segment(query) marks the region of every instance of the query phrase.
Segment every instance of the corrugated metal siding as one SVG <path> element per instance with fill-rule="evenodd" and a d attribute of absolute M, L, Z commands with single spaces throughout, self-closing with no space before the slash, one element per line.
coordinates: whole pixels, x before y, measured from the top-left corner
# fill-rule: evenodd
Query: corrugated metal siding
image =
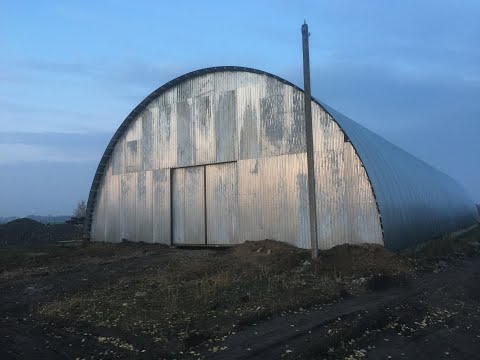
<path fill-rule="evenodd" d="M 117 176 L 112 176 L 112 166 L 109 166 L 107 172 L 110 183 L 108 189 L 107 195 L 103 204 L 105 213 L 105 228 L 104 239 L 110 239 L 115 242 L 121 240 L 120 231 L 120 203 L 119 205 L 120 178 Z"/>
<path fill-rule="evenodd" d="M 153 194 L 152 171 L 142 171 L 137 173 L 137 187 L 135 203 L 136 208 L 135 211 L 136 216 L 135 225 L 135 237 L 137 241 L 153 242 L 153 225 L 152 221 L 153 211 Z"/>
<path fill-rule="evenodd" d="M 154 98 L 127 128 L 113 150 L 101 188 L 93 217 L 92 238 L 97 240 L 118 241 L 124 238 L 134 241 L 170 243 L 205 243 L 205 220 L 207 241 L 212 244 L 222 244 L 248 240 L 270 238 L 290 243 L 303 248 L 309 248 L 308 202 L 303 109 L 303 94 L 300 90 L 264 75 L 238 72 L 217 72 L 188 79 Z M 357 161 L 345 166 L 342 133 L 335 123 L 326 118 L 316 126 L 316 146 L 323 155 L 317 155 L 317 190 L 322 196 L 318 197 L 319 215 L 318 221 L 323 231 L 319 239 L 320 249 L 346 242 L 381 242 L 381 232 L 373 198 L 366 175 Z M 345 176 L 350 174 L 359 178 L 352 186 L 364 186 L 358 195 L 368 199 L 363 202 L 346 193 Z M 348 195 L 356 202 L 353 209 L 345 202 Z M 317 106 L 317 119 L 324 112 Z M 356 170 L 345 170 L 346 166 L 357 166 Z M 207 211 L 202 210 L 206 197 Z M 204 185 L 203 172 L 208 180 Z M 228 164 L 211 166 L 219 162 Z M 115 205 L 121 210 L 111 210 Z M 227 212 L 228 218 L 221 218 Z"/>
<path fill-rule="evenodd" d="M 208 143 L 210 148 L 215 150 L 215 160 L 211 161 L 204 161 L 207 162 L 225 162 L 237 159 L 237 124 L 236 101 L 236 92 L 233 90 L 229 90 L 215 95 L 215 116 L 214 123 L 215 129 L 213 138 Z"/>
<path fill-rule="evenodd" d="M 171 244 L 171 212 L 170 169 L 160 169 L 152 171 L 153 193 L 152 215 L 153 227 L 153 242 L 169 245 Z"/>
<path fill-rule="evenodd" d="M 207 244 L 233 244 L 238 242 L 238 225 L 239 221 L 238 206 L 237 167 L 237 163 L 225 163 L 223 164 L 207 165 L 205 168 L 206 202 L 207 240 Z"/>
<path fill-rule="evenodd" d="M 230 242 L 269 238 L 291 243 L 300 247 L 309 248 L 309 234 L 303 108 L 303 94 L 301 90 L 278 78 L 252 69 L 224 71 L 214 69 L 183 78 L 148 98 L 148 103 L 117 131 L 110 156 L 104 155 L 93 185 L 89 205 L 92 216 L 91 237 L 96 240 L 119 241 L 123 238 L 135 241 L 151 241 L 170 244 L 177 231 L 181 240 L 188 243 L 205 241 L 205 232 L 198 237 L 198 229 L 205 226 L 205 216 L 219 211 L 208 203 L 218 203 L 220 197 L 231 199 L 238 197 L 238 223 Z M 422 241 L 437 235 L 471 225 L 478 217 L 473 204 L 455 181 L 326 106 L 315 103 L 313 107 L 318 230 L 319 248 L 326 248 L 343 243 L 371 242 L 382 243 L 382 224 L 387 247 L 395 249 L 407 246 L 413 241 Z M 224 195 L 211 191 L 220 181 L 208 167 L 217 162 L 230 162 L 237 165 L 218 165 L 237 169 L 237 195 L 233 181 Z M 212 221 L 209 237 L 214 241 L 222 241 L 230 225 Z M 206 171 L 204 165 L 195 170 L 177 169 L 207 164 L 207 184 L 201 176 L 191 176 L 188 184 L 180 183 L 181 173 Z M 182 217 L 175 215 L 175 202 L 181 191 L 188 191 Z M 187 212 L 200 207 L 206 196 L 208 213 L 198 216 Z M 380 222 L 376 201 L 382 215 Z M 211 233 L 217 226 L 218 234 Z M 172 222 L 178 229 L 173 232 Z"/>
<path fill-rule="evenodd" d="M 307 179 L 306 153 L 238 161 L 238 190 L 240 234 L 243 240 L 254 240 L 273 239 L 304 248 L 310 248 Z"/>
<path fill-rule="evenodd" d="M 172 242 L 178 244 L 185 243 L 185 229 L 186 225 L 185 223 L 186 219 L 185 214 L 185 201 L 184 197 L 185 197 L 184 181 L 185 173 L 183 169 L 176 169 L 172 171 L 171 193 L 172 201 L 171 205 L 172 209 L 171 213 L 172 219 Z"/>
<path fill-rule="evenodd" d="M 205 187 L 204 183 L 205 175 L 203 166 L 183 168 L 173 170 L 172 185 L 172 204 L 173 244 L 205 244 Z"/>
<path fill-rule="evenodd" d="M 374 243 L 383 244 L 380 220 L 372 190 L 364 169 L 350 142 L 348 142 L 339 126 L 315 103 L 312 108 L 315 166 L 317 214 L 317 231 L 320 249 L 326 249 L 345 242 L 354 243 Z"/>
<path fill-rule="evenodd" d="M 135 233 L 136 225 L 136 192 L 137 188 L 136 183 L 137 177 L 137 173 L 126 173 L 121 175 L 121 191 L 120 195 L 121 209 L 121 238 L 131 241 L 136 241 L 137 237 Z M 112 241 L 109 239 L 104 239 L 107 241 Z M 110 185 L 107 190 L 110 191 Z"/>
<path fill-rule="evenodd" d="M 446 233 L 471 226 L 478 221 L 473 204 L 462 187 L 457 184 L 453 179 L 384 139 L 326 105 L 322 104 L 349 137 L 360 157 L 367 171 L 375 192 L 376 198 L 382 218 L 385 245 L 392 249 L 401 249 Z"/>
<path fill-rule="evenodd" d="M 104 200 L 104 195 L 108 190 L 108 186 L 109 178 L 110 177 L 106 176 L 102 178 L 97 195 L 96 204 L 93 215 L 92 230 L 91 237 L 100 241 L 104 241 L 105 237 L 105 225 L 106 221 L 105 216 L 105 212 L 107 207 Z"/>

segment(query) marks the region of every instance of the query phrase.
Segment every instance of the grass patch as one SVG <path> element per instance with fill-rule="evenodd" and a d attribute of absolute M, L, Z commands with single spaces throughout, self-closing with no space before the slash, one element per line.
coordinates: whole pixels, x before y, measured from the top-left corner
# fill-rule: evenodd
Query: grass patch
<path fill-rule="evenodd" d="M 430 241 L 419 253 L 419 257 L 430 259 L 436 259 L 445 257 L 453 253 L 460 253 L 468 255 L 472 255 L 480 250 L 480 226 L 476 226 L 476 227 L 463 234 L 455 236 L 451 234 L 447 234 L 437 239 Z"/>
<path fill-rule="evenodd" d="M 310 252 L 272 241 L 246 243 L 227 250 L 209 253 L 199 256 L 192 252 L 176 251 L 168 263 L 153 267 L 140 275 L 120 277 L 106 286 L 60 298 L 40 306 L 39 312 L 44 315 L 86 322 L 94 326 L 115 328 L 132 333 L 147 335 L 162 345 L 168 345 L 182 351 L 201 339 L 221 337 L 274 315 L 287 311 L 332 301 L 367 285 L 351 281 L 357 276 L 367 276 L 383 271 L 367 261 L 360 265 L 345 258 L 364 252 L 379 256 L 378 250 L 386 254 L 391 268 L 397 266 L 388 273 L 411 270 L 405 263 L 391 260 L 397 257 L 386 250 L 373 249 L 368 246 L 350 247 L 339 270 L 332 270 L 328 263 L 341 255 L 335 252 L 326 252 L 316 262 L 309 259 Z"/>

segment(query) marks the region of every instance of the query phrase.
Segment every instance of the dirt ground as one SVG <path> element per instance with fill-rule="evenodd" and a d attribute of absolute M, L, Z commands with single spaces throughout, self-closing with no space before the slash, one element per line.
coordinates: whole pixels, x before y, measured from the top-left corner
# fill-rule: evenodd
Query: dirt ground
<path fill-rule="evenodd" d="M 414 258 L 396 255 L 377 245 L 354 246 L 344 245 L 322 252 L 317 261 L 312 261 L 307 252 L 274 241 L 250 242 L 228 249 L 179 249 L 149 244 L 114 244 L 92 243 L 72 248 L 45 245 L 33 247 L 5 247 L 0 249 L 0 358 L 57 359 L 127 359 L 131 358 L 174 359 L 220 358 L 231 359 L 264 358 L 307 359 L 439 359 L 444 358 L 467 359 L 477 358 L 480 351 L 480 232 L 478 228 L 457 239 L 445 238 L 416 253 Z"/>
<path fill-rule="evenodd" d="M 20 218 L 5 224 L 0 224 L 0 247 L 11 246 L 24 247 L 38 245 L 43 245 L 54 242 L 67 240 L 82 239 L 83 235 L 83 228 L 68 223 L 48 224 L 44 224 L 28 218 Z"/>

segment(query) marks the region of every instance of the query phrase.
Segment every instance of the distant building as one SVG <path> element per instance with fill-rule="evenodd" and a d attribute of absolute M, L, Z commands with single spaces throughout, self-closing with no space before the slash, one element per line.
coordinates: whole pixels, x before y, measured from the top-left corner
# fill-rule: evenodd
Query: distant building
<path fill-rule="evenodd" d="M 303 248 L 310 248 L 309 221 L 303 90 L 278 77 L 255 69 L 233 67 L 219 67 L 196 71 L 182 76 L 160 87 L 139 104 L 118 128 L 103 155 L 92 184 L 87 209 L 87 231 L 92 240 L 118 242 L 123 239 L 179 245 L 212 245 L 241 243 L 246 240 L 274 239 Z M 312 103 L 313 119 L 318 239 L 319 249 L 326 249 L 342 243 L 379 243 L 391 249 L 398 249 L 476 224 L 480 220 L 476 208 L 463 189 L 451 178 L 315 99 Z"/>

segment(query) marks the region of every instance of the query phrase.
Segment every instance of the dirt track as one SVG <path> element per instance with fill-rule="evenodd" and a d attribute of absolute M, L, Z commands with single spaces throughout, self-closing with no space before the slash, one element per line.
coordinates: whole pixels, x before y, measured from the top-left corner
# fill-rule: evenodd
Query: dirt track
<path fill-rule="evenodd" d="M 437 273 L 425 274 L 401 286 L 346 299 L 320 308 L 280 317 L 241 331 L 228 339 L 224 345 L 229 349 L 212 358 L 219 359 L 251 359 L 284 358 L 288 359 L 307 358 L 342 358 L 346 357 L 376 359 L 474 359 L 480 357 L 480 257 L 475 257 Z"/>
<path fill-rule="evenodd" d="M 396 268 L 407 271 L 408 265 L 387 254 L 376 268 L 355 263 L 355 276 L 348 274 L 347 267 L 342 268 L 343 274 L 305 263 L 308 254 L 266 242 L 273 251 L 273 256 L 256 244 L 247 244 L 237 250 L 198 250 L 176 249 L 147 245 L 93 245 L 83 249 L 41 249 L 3 258 L 3 272 L 0 277 L 0 358 L 58 359 L 161 358 L 211 358 L 228 359 L 259 358 L 314 359 L 320 358 L 419 359 L 437 359 L 444 358 L 467 359 L 477 358 L 480 351 L 480 326 L 478 320 L 480 313 L 480 258 L 478 253 L 470 257 L 456 256 L 440 261 L 423 262 L 413 277 L 385 275 L 368 277 L 366 273 L 387 273 L 386 263 L 397 263 Z M 176 283 L 181 286 L 171 313 L 155 312 L 165 295 L 164 288 Z M 334 250 L 323 257 L 323 266 L 333 260 Z M 170 283 L 163 273 L 165 269 L 176 272 Z M 358 259 L 358 254 L 352 253 L 343 262 L 351 267 L 349 259 Z M 378 248 L 363 250 L 375 257 Z M 234 278 L 225 271 L 237 274 L 242 268 L 245 273 Z M 189 305 L 191 313 L 183 314 L 179 311 Z M 348 247 L 343 253 L 360 250 Z M 124 311 L 136 311 L 125 318 Z M 191 293 L 198 294 L 197 298 L 185 297 Z M 111 320 L 111 313 L 122 318 Z M 135 306 L 130 310 L 131 300 Z"/>

